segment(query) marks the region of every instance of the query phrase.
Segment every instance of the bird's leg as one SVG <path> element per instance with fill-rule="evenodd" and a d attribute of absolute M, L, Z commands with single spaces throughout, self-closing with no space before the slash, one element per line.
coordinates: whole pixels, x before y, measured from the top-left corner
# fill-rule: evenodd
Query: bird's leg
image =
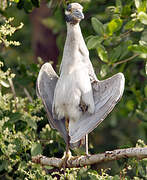
<path fill-rule="evenodd" d="M 67 133 L 67 138 L 66 149 L 66 153 L 65 151 L 64 155 L 62 159 L 63 159 L 61 166 L 61 168 L 62 166 L 65 170 L 67 161 L 71 156 L 71 153 L 69 147 L 70 142 L 69 129 L 69 118 L 65 118 L 65 125 Z"/>
<path fill-rule="evenodd" d="M 88 134 L 86 134 L 85 137 L 85 150 L 87 157 L 89 155 L 88 150 Z"/>
<path fill-rule="evenodd" d="M 70 158 L 69 157 L 70 153 L 71 155 L 69 147 L 70 142 L 69 129 L 69 118 L 66 118 L 65 120 L 65 124 L 67 132 L 67 137 L 66 150 L 66 157 Z"/>

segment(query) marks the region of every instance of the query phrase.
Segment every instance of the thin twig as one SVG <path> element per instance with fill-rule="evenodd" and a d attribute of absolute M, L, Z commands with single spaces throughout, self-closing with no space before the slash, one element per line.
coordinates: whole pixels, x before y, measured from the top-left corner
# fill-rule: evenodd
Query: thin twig
<path fill-rule="evenodd" d="M 120 64 L 125 63 L 133 59 L 139 55 L 140 54 L 134 54 L 134 55 L 124 60 L 114 63 L 113 66 L 114 67 Z"/>
<path fill-rule="evenodd" d="M 130 30 L 120 35 L 121 38 L 123 38 L 129 35 L 132 31 L 133 30 Z"/>
<path fill-rule="evenodd" d="M 16 99 L 16 93 L 13 82 L 11 78 L 8 78 L 9 83 L 13 94 L 15 101 Z M 18 107 L 17 102 L 15 102 L 15 107 L 17 110 Z"/>
<path fill-rule="evenodd" d="M 30 94 L 26 88 L 24 88 L 24 91 L 26 95 L 31 103 L 33 102 L 33 100 Z"/>
<path fill-rule="evenodd" d="M 13 82 L 11 78 L 8 78 L 9 83 L 14 97 L 15 100 L 16 98 L 16 93 Z"/>
<path fill-rule="evenodd" d="M 67 166 L 65 167 L 70 168 L 77 167 L 81 167 L 97 163 L 113 161 L 113 160 L 117 160 L 123 158 L 135 158 L 140 159 L 147 158 L 147 147 L 143 148 L 135 148 L 119 149 L 111 151 L 107 151 L 103 153 L 99 154 L 84 156 L 71 157 L 67 162 Z M 51 157 L 53 158 L 48 158 L 44 156 L 40 155 L 33 157 L 32 158 L 32 162 L 47 166 L 58 167 L 58 168 L 61 167 L 63 159 L 57 158 Z"/>

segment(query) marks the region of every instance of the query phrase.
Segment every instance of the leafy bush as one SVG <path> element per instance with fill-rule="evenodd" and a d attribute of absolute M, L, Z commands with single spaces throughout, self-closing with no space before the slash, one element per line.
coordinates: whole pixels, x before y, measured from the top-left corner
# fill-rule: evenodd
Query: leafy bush
<path fill-rule="evenodd" d="M 36 97 L 35 88 L 36 80 L 42 61 L 37 64 L 31 63 L 26 65 L 23 60 L 11 68 L 5 67 L 4 58 L 12 58 L 8 55 L 6 47 L 10 47 L 20 44 L 10 37 L 23 26 L 19 23 L 18 27 L 13 25 L 13 18 L 8 18 L 6 9 L 10 6 L 10 2 L 17 5 L 18 9 L 24 9 L 28 14 L 34 7 L 38 7 L 40 1 L 26 0 L 13 0 L 9 1 L 2 1 L 4 6 L 0 6 L 0 11 L 3 15 L 1 19 L 0 28 L 0 39 L 1 47 L 5 49 L 5 54 L 1 53 L 0 70 L 0 179 L 52 179 L 55 177 L 63 179 L 95 179 L 134 179 L 134 180 L 147 178 L 146 165 L 146 160 L 126 159 L 121 160 L 108 164 L 101 164 L 80 168 L 67 169 L 65 173 L 51 167 L 45 167 L 31 162 L 31 157 L 40 154 L 50 157 L 62 157 L 65 149 L 65 144 L 58 132 L 50 128 L 42 102 Z M 126 85 L 124 94 L 122 100 L 111 114 L 90 136 L 90 153 L 102 152 L 109 149 L 131 147 L 137 143 L 136 147 L 143 147 L 147 146 L 140 139 L 147 140 L 146 110 L 147 88 L 146 82 L 147 66 L 146 60 L 147 56 L 147 51 L 146 47 L 147 23 L 147 5 L 145 0 L 133 0 L 122 1 L 124 0 L 108 1 L 98 0 L 96 1 L 87 1 L 82 4 L 85 6 L 85 14 L 86 20 L 80 23 L 85 37 L 88 36 L 86 40 L 90 53 L 91 58 L 99 79 L 104 79 L 118 72 L 123 72 L 126 79 Z M 57 37 L 57 43 L 62 55 L 63 45 L 63 38 L 65 35 L 65 27 L 62 9 L 57 8 L 54 14 L 43 22 L 46 26 L 53 30 Z M 82 149 L 71 152 L 74 154 L 75 152 L 84 153 Z M 89 23 L 89 17 L 92 17 Z M 61 54 L 58 59 L 61 60 Z"/>

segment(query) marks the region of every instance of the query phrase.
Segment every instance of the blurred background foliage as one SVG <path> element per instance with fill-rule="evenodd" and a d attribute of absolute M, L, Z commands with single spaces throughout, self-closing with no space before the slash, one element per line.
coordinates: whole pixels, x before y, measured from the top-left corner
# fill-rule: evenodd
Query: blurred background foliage
<path fill-rule="evenodd" d="M 55 177 L 63 179 L 65 176 L 69 179 L 147 179 L 147 173 L 146 160 L 126 159 L 112 162 L 107 164 L 103 163 L 84 168 L 67 170 L 64 176 L 62 171 L 56 172 L 50 167 L 42 167 L 31 162 L 31 157 L 38 154 L 42 154 L 49 157 L 62 157 L 65 149 L 65 144 L 58 132 L 50 128 L 41 100 L 37 98 L 35 89 L 37 76 L 41 65 L 46 61 L 51 61 L 57 72 L 61 61 L 66 34 L 66 24 L 64 18 L 64 9 L 67 3 L 76 2 L 71 0 L 67 1 L 50 0 L 0 0 L 0 179 L 51 179 Z M 117 148 L 133 147 L 136 146 L 144 147 L 147 139 L 147 60 L 147 0 L 141 0 L 76 0 L 84 6 L 85 19 L 81 23 L 81 28 L 88 47 L 90 52 L 90 57 L 97 75 L 100 80 L 107 78 L 118 72 L 123 72 L 126 79 L 124 95 L 119 103 L 105 121 L 98 126 L 89 136 L 89 153 L 98 153 Z M 72 151 L 73 155 L 80 154 L 84 154 L 84 148 Z"/>

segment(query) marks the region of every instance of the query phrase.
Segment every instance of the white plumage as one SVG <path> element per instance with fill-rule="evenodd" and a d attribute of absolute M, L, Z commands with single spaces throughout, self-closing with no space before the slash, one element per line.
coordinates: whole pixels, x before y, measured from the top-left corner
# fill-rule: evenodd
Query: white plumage
<path fill-rule="evenodd" d="M 82 114 L 82 109 L 81 111 L 79 104 L 83 103 L 88 107 L 87 111 L 92 114 L 94 111 L 95 107 L 93 98 L 93 94 L 89 73 L 89 67 L 87 61 L 85 61 L 85 56 L 89 57 L 89 54 L 86 46 L 82 36 L 79 24 L 73 25 L 69 23 L 67 23 L 67 36 L 64 49 L 62 62 L 60 70 L 60 76 L 56 85 L 54 94 L 53 107 L 53 114 L 57 115 L 57 119 L 61 120 L 64 116 L 65 117 L 69 118 L 69 132 L 72 127 L 72 121 L 78 121 L 80 118 Z"/>
<path fill-rule="evenodd" d="M 42 66 L 38 76 L 37 83 L 37 94 L 42 100 L 46 110 L 51 127 L 56 128 L 61 134 L 67 144 L 70 143 L 70 147 L 78 147 L 82 138 L 89 133 L 99 125 L 106 117 L 112 110 L 119 101 L 123 95 L 125 79 L 123 73 L 118 73 L 111 77 L 105 80 L 101 81 L 98 80 L 94 72 L 91 62 L 89 58 L 89 53 L 84 41 L 79 24 L 80 20 L 84 18 L 84 16 L 82 13 L 82 6 L 77 3 L 73 3 L 68 6 L 66 11 L 67 31 L 67 35 L 65 44 L 64 49 L 62 61 L 60 68 L 60 77 L 58 77 L 50 64 L 46 63 Z M 69 118 L 69 127 L 67 130 L 66 123 L 66 119 Z M 85 112 L 80 106 L 84 106 Z"/>

